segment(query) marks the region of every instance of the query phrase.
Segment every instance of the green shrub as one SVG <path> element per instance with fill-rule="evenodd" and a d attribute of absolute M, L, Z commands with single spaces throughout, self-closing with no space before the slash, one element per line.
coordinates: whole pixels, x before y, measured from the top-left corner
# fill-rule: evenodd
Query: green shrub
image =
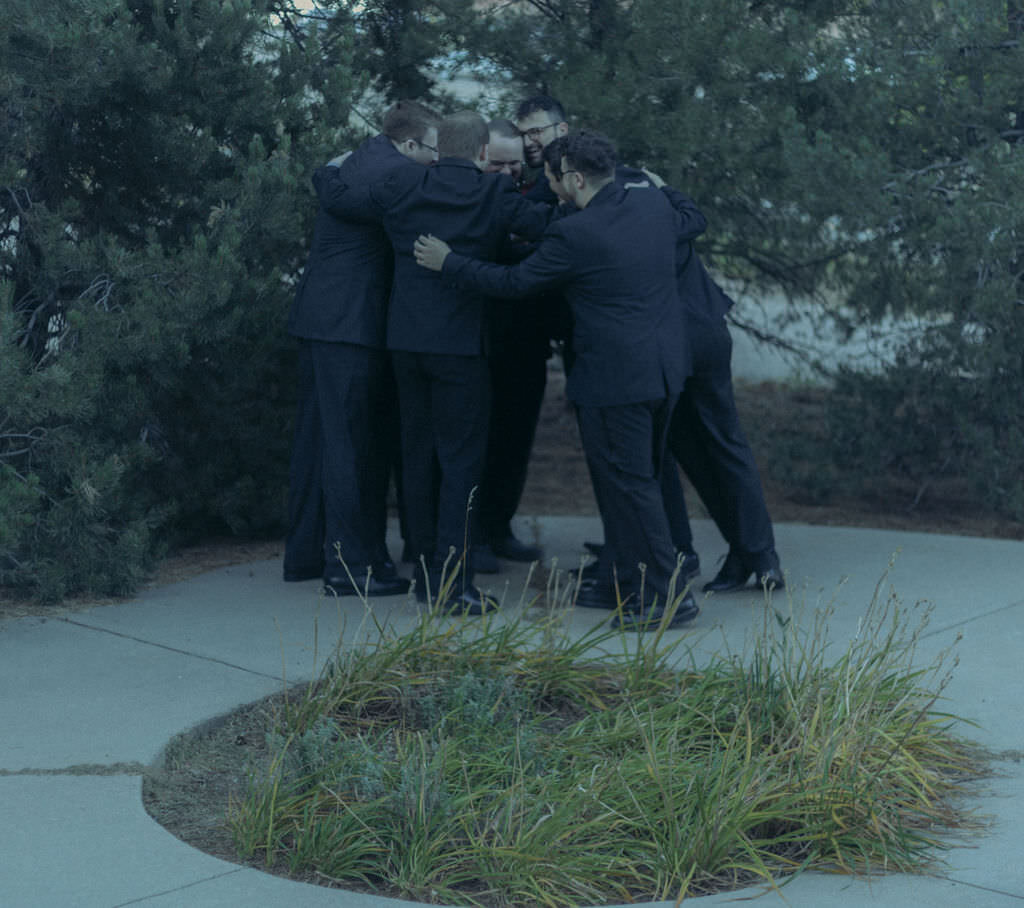
<path fill-rule="evenodd" d="M 913 663 L 915 644 L 928 616 L 908 614 L 894 596 L 873 602 L 855 638 L 835 658 L 824 611 L 802 630 L 795 611 L 766 602 L 764 623 L 749 653 L 695 659 L 682 635 L 669 645 L 661 632 L 628 641 L 600 626 L 579 640 L 559 631 L 560 610 L 536 624 L 521 616 L 452 623 L 432 617 L 401 637 L 385 632 L 371 646 L 334 657 L 320 679 L 285 701 L 270 739 L 269 765 L 253 767 L 248 796 L 230 806 L 229 822 L 242 856 L 278 870 L 326 875 L 336 884 L 360 884 L 403 897 L 457 904 L 568 905 L 681 898 L 811 868 L 860 872 L 922 869 L 942 846 L 941 831 L 973 822 L 958 801 L 962 783 L 984 771 L 984 754 L 956 733 L 954 718 L 935 708 L 947 680 L 942 658 L 927 669 Z"/>
<path fill-rule="evenodd" d="M 295 41 L 280 30 L 268 3 L 228 4 L 207 0 L 168 5 L 144 0 L 64 0 L 42 5 L 13 0 L 0 23 L 0 111 L 6 130 L 0 152 L 0 583 L 51 601 L 78 591 L 120 595 L 133 589 L 168 543 L 213 533 L 262 534 L 280 531 L 293 404 L 294 349 L 283 328 L 316 207 L 307 178 L 313 167 L 353 141 L 345 126 L 356 81 L 351 72 L 351 30 Z"/>

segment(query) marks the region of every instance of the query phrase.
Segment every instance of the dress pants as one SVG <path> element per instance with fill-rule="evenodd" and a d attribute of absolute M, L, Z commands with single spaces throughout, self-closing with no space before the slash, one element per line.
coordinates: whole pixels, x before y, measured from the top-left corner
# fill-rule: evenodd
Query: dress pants
<path fill-rule="evenodd" d="M 678 466 L 674 458 L 666 457 L 661 476 L 661 483 L 664 506 L 669 524 L 672 542 L 677 552 L 695 554 L 687 505 Z"/>
<path fill-rule="evenodd" d="M 741 428 L 734 398 L 731 371 L 732 342 L 725 319 L 721 318 L 710 320 L 694 317 L 688 322 L 693 338 L 693 373 L 688 379 L 672 418 L 669 434 L 669 448 L 693 485 L 730 549 L 754 567 L 760 567 L 765 554 L 774 550 L 774 535 L 755 459 Z"/>
<path fill-rule="evenodd" d="M 324 563 L 329 574 L 341 569 L 339 554 L 355 577 L 365 576 L 366 568 L 389 559 L 386 544 L 386 501 L 391 462 L 388 437 L 398 416 L 387 351 L 352 344 L 301 340 L 299 352 L 299 407 L 289 475 L 288 526 L 285 553 L 285 571 L 315 570 Z"/>
<path fill-rule="evenodd" d="M 421 556 L 427 561 L 431 590 L 436 590 L 441 567 L 454 549 L 448 572 L 465 556 L 464 582 L 470 583 L 474 573 L 469 554 L 473 536 L 473 501 L 482 476 L 487 441 L 491 383 L 485 357 L 394 351 L 392 357 L 398 390 L 401 425 L 403 489 L 409 544 L 418 564 Z"/>
<path fill-rule="evenodd" d="M 582 442 L 590 470 L 604 531 L 605 549 L 600 560 L 602 579 L 607 582 L 617 581 L 622 597 L 634 594 L 634 604 L 639 605 L 642 587 L 644 605 L 650 604 L 655 596 L 664 603 L 676 562 L 675 553 L 662 495 L 661 474 L 668 425 L 675 397 L 607 407 L 579 405 L 578 414 Z"/>
<path fill-rule="evenodd" d="M 537 314 L 534 307 L 495 304 L 491 311 L 491 342 L 489 359 L 492 392 L 489 435 L 483 478 L 481 486 L 478 528 L 481 540 L 487 542 L 502 539 L 509 530 L 510 523 L 518 508 L 527 477 L 528 465 L 546 385 L 549 348 L 547 324 Z"/>

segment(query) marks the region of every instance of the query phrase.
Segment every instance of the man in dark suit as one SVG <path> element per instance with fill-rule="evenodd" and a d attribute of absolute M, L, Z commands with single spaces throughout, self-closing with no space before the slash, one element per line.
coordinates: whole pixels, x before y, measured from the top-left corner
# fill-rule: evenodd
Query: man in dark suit
<path fill-rule="evenodd" d="M 541 168 L 540 176 L 526 189 L 527 198 L 553 205 L 558 205 L 560 188 L 557 177 L 568 124 L 565 109 L 558 100 L 546 95 L 536 95 L 522 101 L 516 111 L 516 125 L 524 142 L 524 155 L 530 167 Z M 670 468 L 662 472 L 663 497 L 674 546 L 682 561 L 682 576 L 690 580 L 699 574 L 699 559 L 694 549 L 682 485 L 677 470 Z M 563 363 L 567 373 L 571 370 L 573 362 L 571 313 L 558 294 L 550 294 L 537 302 L 546 311 L 544 331 L 551 340 L 561 341 Z M 616 169 L 616 181 L 623 185 L 640 182 L 646 184 L 647 177 L 636 169 L 618 165 Z M 600 558 L 602 545 L 588 542 L 584 545 Z M 687 211 L 682 211 L 685 222 L 680 229 L 685 232 L 691 229 Z M 590 576 L 600 570 L 599 564 L 589 566 Z M 557 176 L 553 183 L 548 178 L 552 172 Z"/>
<path fill-rule="evenodd" d="M 670 195 L 674 208 L 682 215 L 677 237 L 676 270 L 679 297 L 684 311 L 690 372 L 670 424 L 668 445 L 673 457 L 691 481 L 730 549 L 716 577 L 702 587 L 705 592 L 727 592 L 745 587 L 752 575 L 757 584 L 773 589 L 784 588 L 784 579 L 774 544 L 774 536 L 755 459 L 738 421 L 731 376 L 731 339 L 724 316 L 734 303 L 710 276 L 694 248 L 694 240 L 704 232 L 708 223 L 691 198 L 668 186 L 654 173 L 619 167 L 615 178 L 629 186 L 647 179 Z M 681 571 L 687 580 L 699 574 L 699 561 L 693 548 L 684 494 L 675 467 L 667 467 L 663 476 L 662 492 L 678 553 L 683 556 Z"/>
<path fill-rule="evenodd" d="M 478 540 L 473 552 L 476 569 L 483 573 L 497 573 L 500 569 L 499 557 L 518 562 L 538 561 L 543 555 L 541 547 L 523 542 L 514 535 L 511 522 L 518 508 L 525 485 L 530 455 L 546 384 L 547 361 L 550 351 L 546 318 L 541 302 L 522 312 L 499 302 L 488 307 L 487 318 L 489 341 L 488 357 L 492 389 L 490 426 L 484 471 L 479 497 Z M 524 151 L 523 140 L 515 123 L 504 118 L 489 122 L 488 160 L 484 172 L 508 174 L 519 188 L 523 174 Z M 509 244 L 503 263 L 517 262 L 530 251 L 527 243 Z"/>
<path fill-rule="evenodd" d="M 555 206 L 561 201 L 549 182 L 545 168 L 544 151 L 557 139 L 564 139 L 569 129 L 564 108 L 558 100 L 546 95 L 536 95 L 523 100 L 516 109 L 515 122 L 524 142 L 524 156 L 528 165 L 539 170 L 537 176 L 523 188 L 528 200 Z M 543 326 L 538 325 L 538 329 L 546 334 L 549 342 L 553 341 L 560 345 L 562 358 L 566 374 L 571 368 L 573 355 L 571 346 L 572 326 L 571 312 L 560 291 L 552 291 L 538 297 L 534 305 L 536 311 L 543 313 Z"/>
<path fill-rule="evenodd" d="M 497 573 L 500 569 L 499 557 L 520 562 L 538 561 L 544 554 L 540 546 L 524 543 L 514 535 L 511 524 L 525 485 L 529 460 L 546 385 L 551 340 L 565 341 L 571 332 L 567 307 L 559 293 L 548 293 L 523 302 L 520 307 L 490 306 L 489 319 L 491 338 L 490 358 L 493 392 L 491 425 L 480 512 L 480 534 L 474 554 L 479 571 Z M 564 111 L 558 101 L 542 94 L 524 100 L 516 109 L 516 121 L 498 120 L 491 121 L 488 172 L 506 172 L 521 184 L 524 164 L 541 169 L 543 148 L 568 131 Z M 527 199 L 554 207 L 559 202 L 542 174 L 521 188 Z M 528 244 L 511 247 L 503 264 L 515 263 L 530 252 Z"/>
<path fill-rule="evenodd" d="M 393 595 L 407 591 L 408 581 L 398 577 L 386 547 L 386 498 L 393 445 L 389 436 L 397 435 L 397 404 L 384 340 L 393 266 L 390 243 L 379 226 L 351 221 L 333 209 L 324 191 L 334 172 L 356 181 L 377 181 L 399 165 L 424 167 L 435 159 L 439 116 L 419 104 L 402 100 L 385 114 L 382 134 L 366 140 L 339 168 L 339 158 L 313 176 L 320 203 L 311 250 L 288 322 L 288 331 L 299 339 L 299 404 L 289 477 L 288 524 L 284 562 L 284 580 L 299 581 L 321 577 L 335 594 Z"/>
<path fill-rule="evenodd" d="M 388 317 L 387 344 L 392 353 L 400 403 L 404 491 L 410 542 L 418 559 L 426 563 L 426 572 L 418 570 L 417 596 L 434 599 L 447 578 L 459 575 L 447 599 L 450 608 L 476 615 L 496 605 L 472 584 L 474 569 L 468 550 L 472 539 L 472 496 L 481 479 L 487 439 L 490 384 L 485 352 L 485 298 L 478 292 L 461 290 L 415 264 L 413 240 L 425 230 L 449 236 L 454 246 L 467 254 L 494 260 L 511 232 L 539 237 L 550 218 L 550 209 L 525 202 L 509 177 L 483 173 L 489 137 L 486 123 L 476 114 L 465 110 L 445 118 L 439 129 L 440 161 L 426 172 L 410 167 L 396 169 L 384 180 L 369 184 L 346 181 L 339 171 L 332 192 L 333 204 L 344 205 L 350 216 L 372 218 L 383 224 L 395 252 L 394 282 Z"/>
<path fill-rule="evenodd" d="M 590 583 L 580 594 L 589 606 L 616 607 L 613 583 L 630 610 L 617 616 L 615 624 L 631 631 L 654 627 L 673 605 L 672 627 L 693 619 L 699 610 L 689 592 L 679 603 L 669 603 L 676 561 L 661 496 L 660 475 L 669 416 L 685 380 L 684 332 L 674 273 L 675 241 L 680 217 L 661 193 L 629 191 L 614 183 L 615 155 L 610 141 L 596 133 L 582 131 L 569 137 L 559 173 L 561 188 L 579 212 L 553 222 L 530 257 L 515 266 L 494 265 L 457 253 L 435 237 L 421 236 L 414 247 L 418 261 L 456 284 L 501 298 L 518 299 L 560 285 L 573 312 L 575 360 L 567 382 L 567 395 L 576 403 L 584 449 L 589 462 L 606 538 L 608 575 Z"/>
<path fill-rule="evenodd" d="M 673 543 L 679 563 L 681 582 L 693 580 L 699 573 L 699 559 L 693 547 L 693 541 L 683 489 L 677 468 L 670 463 L 662 470 L 661 479 L 663 501 Z M 703 232 L 707 222 L 691 199 L 673 188 L 665 185 L 663 180 L 648 171 L 620 164 L 615 167 L 615 183 L 627 189 L 650 189 L 655 185 L 663 191 L 679 215 L 678 241 L 690 240 Z M 561 162 L 566 145 L 567 137 L 561 136 L 544 145 L 543 154 L 545 180 L 553 197 L 564 203 L 569 210 L 576 210 L 561 184 Z M 600 561 L 603 556 L 604 545 L 587 541 L 583 544 L 599 559 L 584 569 L 583 576 L 589 579 L 600 577 L 603 570 Z M 572 369 L 572 357 L 565 358 L 567 372 Z"/>
<path fill-rule="evenodd" d="M 717 575 L 702 588 L 707 592 L 727 592 L 745 587 L 752 576 L 758 585 L 778 590 L 785 586 L 759 473 L 753 453 L 740 426 L 733 390 L 731 371 L 732 343 L 725 316 L 733 302 L 709 275 L 694 248 L 692 238 L 680 237 L 677 252 L 677 275 L 680 298 L 684 306 L 693 368 L 673 415 L 669 435 L 670 450 L 694 486 L 730 549 Z"/>
<path fill-rule="evenodd" d="M 523 139 L 525 161 L 531 167 L 541 171 L 529 191 L 535 193 L 536 200 L 555 204 L 557 199 L 546 178 L 543 171 L 544 164 L 543 149 L 555 139 L 568 135 L 569 129 L 564 108 L 556 99 L 546 95 L 536 95 L 522 101 L 517 108 L 515 117 L 516 125 Z"/>
<path fill-rule="evenodd" d="M 752 575 L 756 583 L 774 590 L 784 588 L 784 580 L 774 542 L 774 536 L 755 459 L 738 421 L 731 376 L 731 339 L 724 316 L 733 302 L 709 275 L 692 244 L 705 230 L 708 222 L 690 197 L 664 184 L 660 177 L 648 171 L 621 166 L 616 168 L 616 181 L 626 187 L 641 187 L 649 181 L 666 193 L 680 216 L 676 255 L 676 268 L 679 298 L 683 307 L 688 347 L 689 375 L 671 420 L 668 445 L 674 459 L 688 476 L 730 549 L 716 577 L 702 587 L 705 592 L 727 592 L 745 587 Z M 692 580 L 700 573 L 699 558 L 694 550 L 685 497 L 676 466 L 667 463 L 662 475 L 662 495 L 683 580 Z M 560 139 L 543 149 L 547 170 L 557 172 Z M 598 564 L 588 569 L 594 577 Z"/>

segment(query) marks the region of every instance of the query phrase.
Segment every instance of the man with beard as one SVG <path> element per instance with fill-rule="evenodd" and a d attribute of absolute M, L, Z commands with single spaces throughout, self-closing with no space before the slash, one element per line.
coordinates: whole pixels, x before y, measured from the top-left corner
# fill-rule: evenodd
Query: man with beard
<path fill-rule="evenodd" d="M 514 267 L 492 264 L 456 253 L 436 237 L 421 235 L 415 243 L 416 261 L 458 286 L 506 299 L 520 299 L 557 286 L 563 290 L 573 313 L 573 340 L 577 358 L 568 377 L 567 394 L 577 407 L 580 429 L 604 529 L 608 555 L 601 563 L 608 572 L 585 589 L 587 606 L 624 609 L 613 622 L 622 629 L 641 631 L 659 625 L 668 613 L 668 627 L 690 622 L 700 612 L 689 591 L 676 603 L 672 576 L 677 564 L 661 495 L 660 474 L 670 414 L 686 377 L 682 315 L 676 288 L 674 265 L 679 216 L 660 192 L 633 192 L 615 184 L 615 147 L 602 135 L 583 130 L 568 138 L 557 183 L 579 212 L 552 223 L 531 255 Z"/>

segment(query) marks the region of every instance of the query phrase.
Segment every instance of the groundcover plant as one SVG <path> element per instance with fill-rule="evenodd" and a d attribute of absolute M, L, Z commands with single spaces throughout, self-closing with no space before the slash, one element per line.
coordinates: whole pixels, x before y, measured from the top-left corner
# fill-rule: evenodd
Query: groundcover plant
<path fill-rule="evenodd" d="M 572 906 L 676 898 L 782 878 L 809 868 L 856 872 L 924 870 L 949 843 L 949 831 L 978 825 L 961 804 L 965 783 L 984 773 L 985 753 L 955 731 L 959 720 L 935 708 L 949 675 L 947 656 L 922 669 L 913 653 L 928 614 L 876 593 L 856 636 L 844 649 L 829 641 L 827 608 L 799 622 L 797 606 L 765 599 L 763 621 L 746 652 L 696 658 L 684 635 L 668 631 L 629 636 L 598 627 L 581 638 L 565 633 L 561 610 L 514 609 L 486 618 L 455 619 L 434 608 L 412 632 L 397 634 L 378 626 L 373 644 L 334 653 L 318 679 L 278 700 L 267 736 L 266 759 L 251 767 L 248 794 L 230 805 L 229 822 L 241 856 L 281 872 L 431 902 L 461 905 Z"/>

